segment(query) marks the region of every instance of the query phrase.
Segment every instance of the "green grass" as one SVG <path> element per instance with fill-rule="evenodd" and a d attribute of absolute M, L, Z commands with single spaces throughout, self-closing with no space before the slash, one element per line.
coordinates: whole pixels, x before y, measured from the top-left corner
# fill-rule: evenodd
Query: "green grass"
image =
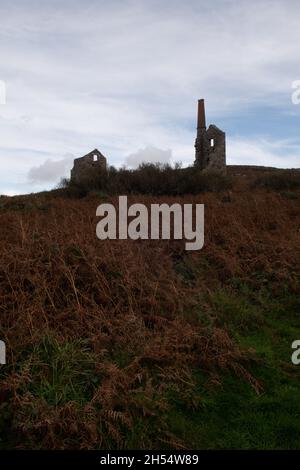
<path fill-rule="evenodd" d="M 184 400 L 178 390 L 170 388 L 166 394 L 169 410 L 165 412 L 166 428 L 188 448 L 201 449 L 300 449 L 300 368 L 291 363 L 291 344 L 294 339 L 300 338 L 298 297 L 284 290 L 276 298 L 269 296 L 268 289 L 263 289 L 258 293 L 254 293 L 248 286 L 240 285 L 237 290 L 222 289 L 214 293 L 211 302 L 211 314 L 218 317 L 216 322 L 229 330 L 243 349 L 255 348 L 257 360 L 248 369 L 263 385 L 263 393 L 257 394 L 248 382 L 229 373 L 222 375 L 220 385 L 209 386 L 208 376 L 198 370 L 194 370 L 195 389 L 191 393 L 190 401 L 195 404 L 194 410 L 188 405 L 188 400 Z M 142 435 L 144 442 L 155 442 L 154 422 L 152 428 L 141 420 L 136 423 L 134 430 L 127 441 L 129 448 L 135 448 Z M 160 443 L 156 441 L 158 445 L 168 448 L 168 443 Z"/>
<path fill-rule="evenodd" d="M 256 296 L 246 285 L 236 293 L 223 290 L 215 292 L 212 299 L 212 313 L 217 315 L 217 322 L 228 328 L 243 349 L 252 348 L 256 350 L 257 362 L 250 367 L 250 372 L 263 383 L 264 391 L 259 395 L 243 380 L 228 374 L 222 377 L 222 385 L 209 390 L 205 382 L 207 378 L 195 371 L 197 387 L 195 394 L 199 396 L 200 404 L 199 409 L 191 412 L 184 408 L 184 404 L 174 397 L 171 411 L 168 415 L 170 430 L 187 444 L 189 448 L 206 449 L 300 449 L 300 368 L 291 363 L 291 343 L 300 337 L 299 318 L 300 314 L 298 297 L 283 291 L 277 298 L 271 298 L 264 289 Z"/>
<path fill-rule="evenodd" d="M 46 402 L 53 405 L 57 405 L 73 401 L 83 404 L 91 398 L 91 393 L 94 386 L 98 379 L 95 373 L 95 361 L 93 356 L 83 341 L 74 341 L 61 344 L 53 338 L 47 336 L 43 342 L 34 348 L 32 355 L 28 359 L 31 370 L 31 374 L 35 379 L 32 383 L 29 389 L 33 396 L 45 399 Z"/>
<path fill-rule="evenodd" d="M 279 377 L 268 386 L 264 394 L 259 396 L 254 393 L 247 384 L 240 382 L 236 379 L 229 376 L 223 379 L 223 384 L 221 390 L 217 390 L 211 394 L 211 399 L 205 402 L 202 409 L 196 412 L 188 414 L 176 409 L 170 415 L 170 428 L 186 442 L 190 448 L 206 449 L 300 449 L 299 439 L 300 425 L 299 415 L 300 411 L 300 393 L 297 384 Z"/>
<path fill-rule="evenodd" d="M 300 449 L 300 368 L 291 363 L 291 344 L 296 339 L 300 339 L 299 317 L 300 313 L 298 296 L 284 288 L 271 295 L 270 286 L 265 284 L 258 291 L 236 279 L 231 285 L 215 291 L 206 298 L 199 296 L 198 315 L 203 317 L 208 325 L 224 327 L 242 350 L 255 349 L 256 360 L 249 362 L 247 369 L 263 386 L 263 393 L 257 394 L 249 382 L 229 372 L 219 373 L 214 383 L 208 375 L 199 369 L 192 369 L 192 380 L 194 384 L 181 388 L 175 383 L 165 388 L 163 395 L 153 393 L 150 402 L 142 388 L 135 395 L 135 405 L 148 403 L 148 416 L 136 415 L 132 429 L 124 432 L 125 448 L 172 448 L 178 443 L 190 449 Z M 35 400 L 43 400 L 47 405 L 55 407 L 75 401 L 80 408 L 90 401 L 96 386 L 102 381 L 95 369 L 96 357 L 85 341 L 75 341 L 61 342 L 47 333 L 45 339 L 28 350 L 18 368 L 18 373 L 22 375 L 27 370 L 30 375 L 29 383 L 20 384 L 18 394 L 23 397 L 27 392 Z M 13 414 L 7 402 L 0 405 L 0 448 L 13 447 L 15 437 L 10 431 Z M 122 369 L 127 367 L 133 358 L 121 348 L 113 351 L 111 359 Z M 159 382 L 154 370 L 152 379 Z M 163 399 L 168 406 L 160 408 Z M 112 440 L 109 447 L 116 448 Z M 170 439 L 160 437 L 169 435 Z"/>

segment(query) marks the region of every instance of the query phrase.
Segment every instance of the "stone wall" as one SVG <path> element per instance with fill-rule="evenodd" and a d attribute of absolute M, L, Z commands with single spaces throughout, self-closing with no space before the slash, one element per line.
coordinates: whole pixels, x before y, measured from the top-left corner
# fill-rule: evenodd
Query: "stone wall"
<path fill-rule="evenodd" d="M 84 156 L 74 160 L 74 165 L 71 171 L 71 181 L 78 181 L 93 173 L 93 169 L 100 168 L 106 171 L 107 167 L 107 161 L 103 154 L 98 150 L 96 149 Z"/>

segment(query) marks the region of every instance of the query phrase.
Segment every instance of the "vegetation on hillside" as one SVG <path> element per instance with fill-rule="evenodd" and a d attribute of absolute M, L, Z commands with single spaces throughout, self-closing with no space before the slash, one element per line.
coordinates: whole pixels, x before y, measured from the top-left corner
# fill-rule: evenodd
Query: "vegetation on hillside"
<path fill-rule="evenodd" d="M 219 191 L 230 189 L 232 185 L 231 178 L 219 173 L 203 173 L 201 170 L 194 167 L 181 168 L 180 164 L 175 164 L 174 168 L 170 164 L 151 164 L 145 163 L 140 165 L 137 169 L 128 169 L 124 167 L 119 169 L 110 166 L 107 172 L 100 168 L 93 168 L 89 171 L 86 171 L 79 181 L 63 179 L 60 186 L 65 189 L 66 194 L 70 196 L 80 197 L 84 197 L 92 191 L 98 191 L 104 194 L 112 195 L 125 194 L 134 194 L 165 195 L 174 196 L 188 194 L 198 194 L 205 191 Z"/>
<path fill-rule="evenodd" d="M 0 199 L 0 338 L 6 342 L 8 350 L 7 365 L 0 367 L 0 448 L 53 449 L 193 449 L 247 448 L 280 449 L 300 449 L 300 368 L 291 363 L 291 343 L 300 337 L 299 265 L 300 192 L 296 189 L 273 190 L 234 179 L 232 189 L 179 196 L 129 195 L 129 203 L 141 202 L 147 205 L 156 202 L 205 203 L 205 247 L 199 252 L 184 251 L 184 241 L 99 241 L 96 237 L 96 206 L 103 201 L 117 203 L 117 197 L 94 192 L 80 199 L 66 197 L 66 190 L 32 196 Z"/>

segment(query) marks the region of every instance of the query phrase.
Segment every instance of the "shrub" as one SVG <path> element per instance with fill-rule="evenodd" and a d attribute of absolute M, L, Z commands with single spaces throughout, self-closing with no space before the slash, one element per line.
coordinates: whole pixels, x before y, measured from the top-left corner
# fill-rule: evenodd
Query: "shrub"
<path fill-rule="evenodd" d="M 99 191 L 103 193 L 111 195 L 122 194 L 149 194 L 157 196 L 164 195 L 168 195 L 173 196 L 187 194 L 197 194 L 204 191 L 218 191 L 227 190 L 232 187 L 232 179 L 220 173 L 214 172 L 204 173 L 200 170 L 194 167 L 190 167 L 182 169 L 178 163 L 173 168 L 168 164 L 149 164 L 143 163 L 136 170 L 131 170 L 124 167 L 119 169 L 111 167 L 106 171 L 98 169 L 85 174 L 78 182 L 71 180 L 63 180 L 60 186 L 65 188 L 67 194 L 76 197 L 83 197 L 92 191 Z"/>
<path fill-rule="evenodd" d="M 256 179 L 253 184 L 254 187 L 259 187 L 276 190 L 280 190 L 299 189 L 300 187 L 300 170 L 283 170 L 273 173 L 268 173 Z"/>

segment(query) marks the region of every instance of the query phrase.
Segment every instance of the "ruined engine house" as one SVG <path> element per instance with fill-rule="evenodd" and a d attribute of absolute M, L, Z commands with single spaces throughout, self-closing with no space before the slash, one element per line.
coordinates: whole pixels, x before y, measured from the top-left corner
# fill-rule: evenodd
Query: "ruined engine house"
<path fill-rule="evenodd" d="M 77 182 L 81 180 L 85 177 L 91 175 L 92 171 L 98 168 L 105 171 L 107 168 L 107 162 L 106 157 L 98 150 L 96 149 L 84 156 L 74 160 L 74 165 L 71 171 L 71 180 Z"/>
<path fill-rule="evenodd" d="M 225 132 L 224 132 L 216 126 L 212 124 L 207 128 L 206 127 L 205 106 L 203 98 L 198 101 L 197 135 L 195 143 L 195 166 L 199 167 L 202 170 L 211 170 L 215 171 L 226 172 L 226 151 Z"/>

